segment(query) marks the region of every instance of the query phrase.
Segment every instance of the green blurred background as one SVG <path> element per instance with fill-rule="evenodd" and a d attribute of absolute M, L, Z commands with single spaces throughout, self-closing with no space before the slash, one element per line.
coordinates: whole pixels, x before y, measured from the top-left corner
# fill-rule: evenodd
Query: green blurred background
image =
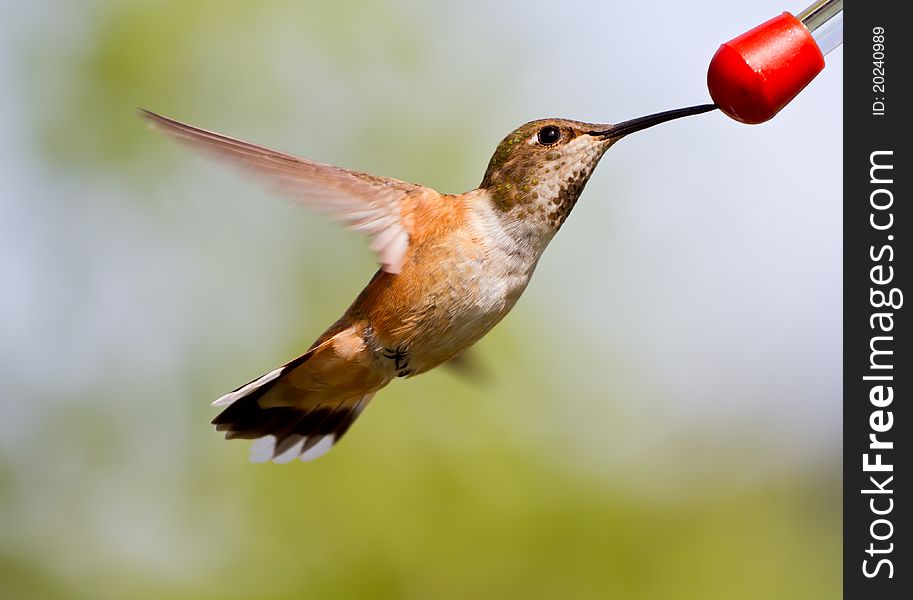
<path fill-rule="evenodd" d="M 164 140 L 135 117 L 137 106 L 304 156 L 456 192 L 476 187 L 495 144 L 518 123 L 548 115 L 609 123 L 706 100 L 705 68 L 719 43 L 789 7 L 775 2 L 544 2 L 296 1 L 78 0 L 29 3 L 3 0 L 0 28 L 0 451 L 0 598 L 834 598 L 840 593 L 840 241 L 841 49 L 834 52 L 824 73 L 772 123 L 750 128 L 716 114 L 690 118 L 635 135 L 610 150 L 515 311 L 476 350 L 488 377 L 475 382 L 441 370 L 385 388 L 340 446 L 315 464 L 250 465 L 245 442 L 226 442 L 209 427 L 212 399 L 299 354 L 343 310 L 376 268 L 363 240 Z"/>

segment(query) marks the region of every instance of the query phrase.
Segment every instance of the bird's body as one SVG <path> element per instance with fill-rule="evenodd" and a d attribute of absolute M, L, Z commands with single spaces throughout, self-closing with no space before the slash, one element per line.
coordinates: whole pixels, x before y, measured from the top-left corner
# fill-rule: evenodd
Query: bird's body
<path fill-rule="evenodd" d="M 382 266 L 339 320 L 326 330 L 305 354 L 213 402 L 226 408 L 212 422 L 230 438 L 258 439 L 251 449 L 251 460 L 283 462 L 316 458 L 338 441 L 376 392 L 396 378 L 415 376 L 459 356 L 495 326 L 511 310 L 527 286 L 543 251 L 565 220 L 604 152 L 623 135 L 665 120 L 709 110 L 710 106 L 672 111 L 610 127 L 560 119 L 533 121 L 515 130 L 499 144 L 478 190 L 446 196 L 426 187 L 324 165 L 185 125 L 152 113 L 143 113 L 158 126 L 184 141 L 239 164 L 271 179 L 281 190 L 371 236 Z"/>

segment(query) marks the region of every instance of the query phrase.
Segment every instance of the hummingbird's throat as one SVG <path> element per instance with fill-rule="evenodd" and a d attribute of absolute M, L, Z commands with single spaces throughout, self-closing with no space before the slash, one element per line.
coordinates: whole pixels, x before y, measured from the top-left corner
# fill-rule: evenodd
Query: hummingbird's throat
<path fill-rule="evenodd" d="M 560 228 L 573 208 L 599 161 L 613 142 L 609 141 L 594 143 L 594 137 L 580 136 L 561 147 L 545 153 L 524 152 L 522 147 L 516 149 L 508 159 L 499 164 L 493 159 L 482 185 L 490 193 L 494 206 L 511 220 L 526 221 L 533 225 L 538 225 L 552 233 Z"/>

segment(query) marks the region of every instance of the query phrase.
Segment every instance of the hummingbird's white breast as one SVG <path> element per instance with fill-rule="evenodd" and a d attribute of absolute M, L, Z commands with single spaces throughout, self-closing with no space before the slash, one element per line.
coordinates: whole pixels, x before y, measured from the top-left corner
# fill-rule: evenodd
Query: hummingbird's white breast
<path fill-rule="evenodd" d="M 408 352 L 409 375 L 414 375 L 433 368 L 465 350 L 490 331 L 513 307 L 528 284 L 545 244 L 541 237 L 519 227 L 513 229 L 492 206 L 486 190 L 476 190 L 458 197 L 465 207 L 463 224 L 442 238 L 429 242 L 429 248 L 417 247 L 407 260 L 404 270 L 398 277 L 412 277 L 414 269 L 423 272 L 422 279 L 427 282 L 420 300 L 400 313 L 406 324 L 402 330 L 393 329 L 392 336 L 383 336 L 382 342 L 389 347 L 401 347 Z M 434 265 L 427 264 L 427 254 L 434 255 Z"/>

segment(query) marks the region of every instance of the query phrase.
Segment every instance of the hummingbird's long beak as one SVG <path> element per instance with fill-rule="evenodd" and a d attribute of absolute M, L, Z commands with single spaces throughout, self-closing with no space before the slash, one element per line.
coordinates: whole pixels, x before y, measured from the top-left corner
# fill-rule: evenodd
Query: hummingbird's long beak
<path fill-rule="evenodd" d="M 592 135 L 616 140 L 635 132 L 672 120 L 688 116 L 704 113 L 718 108 L 716 104 L 701 105 L 667 111 L 633 119 L 609 126 L 607 129 L 589 132 Z"/>

